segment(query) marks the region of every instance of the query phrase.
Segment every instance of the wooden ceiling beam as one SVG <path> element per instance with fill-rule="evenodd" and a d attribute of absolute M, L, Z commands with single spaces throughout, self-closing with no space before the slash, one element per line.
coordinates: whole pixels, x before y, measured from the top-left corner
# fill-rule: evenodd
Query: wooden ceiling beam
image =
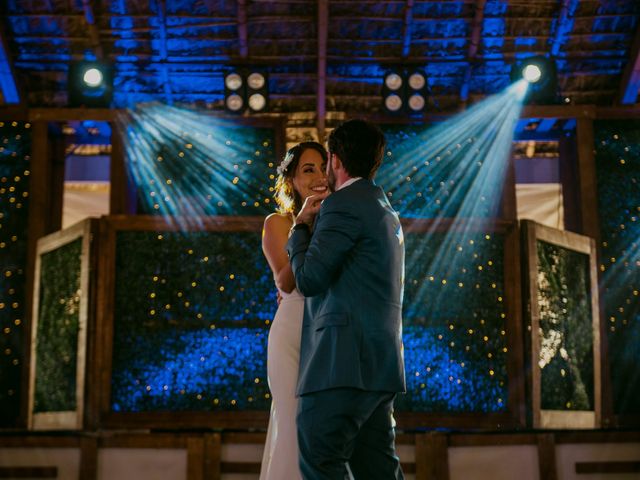
<path fill-rule="evenodd" d="M 356 38 L 331 38 L 330 43 L 361 43 L 385 45 L 394 44 L 403 44 L 404 39 Z M 86 41 L 86 37 L 54 35 L 20 35 L 20 41 L 46 42 L 48 40 L 65 40 L 71 42 Z M 236 26 L 237 20 L 225 22 L 215 22 L 203 24 L 167 26 L 167 31 L 178 30 Z M 435 42 L 447 42 L 467 40 L 468 36 L 431 37 L 423 36 L 419 38 L 410 40 L 413 45 Z M 108 35 L 118 35 L 124 32 L 129 33 L 148 33 L 154 30 L 150 27 L 138 27 L 129 29 L 122 28 L 114 29 L 100 29 L 98 33 Z M 314 41 L 312 39 L 297 37 L 286 38 L 280 37 L 267 37 L 257 38 L 253 37 L 251 42 L 268 42 L 289 43 Z M 572 39 L 583 39 L 588 40 L 593 36 L 613 36 L 620 37 L 632 35 L 627 32 L 600 32 L 596 34 L 591 33 L 575 34 L 570 35 Z M 538 35 L 516 36 L 505 35 L 499 38 L 508 41 L 524 38 L 544 41 L 552 37 L 548 35 Z M 234 38 L 216 38 L 209 35 L 189 37 L 193 39 L 211 40 L 218 42 L 236 42 Z M 145 36 L 127 37 L 128 40 L 140 42 L 151 42 L 149 38 Z M 101 38 L 101 43 L 108 42 L 114 43 L 122 40 L 118 37 L 112 38 Z"/>
<path fill-rule="evenodd" d="M 640 23 L 636 28 L 635 36 L 630 49 L 629 59 L 623 72 L 616 103 L 622 105 L 628 105 L 636 103 L 640 89 Z"/>
<path fill-rule="evenodd" d="M 401 57 L 404 59 L 408 58 L 410 54 L 413 19 L 413 12 L 414 0 L 406 0 L 404 11 L 404 18 L 402 38 L 402 48 Z"/>
<path fill-rule="evenodd" d="M 246 0 L 238 0 L 237 25 L 238 31 L 239 51 L 239 57 L 245 59 L 249 57 L 248 41 L 247 16 L 247 7 Z"/>
<path fill-rule="evenodd" d="M 81 121 L 85 120 L 104 121 L 114 121 L 121 111 L 117 109 L 97 108 L 34 108 L 28 110 L 28 121 L 49 121 L 53 122 L 60 121 Z"/>
<path fill-rule="evenodd" d="M 74 13 L 48 12 L 32 13 L 26 12 L 22 13 L 10 13 L 5 16 L 10 19 L 31 18 L 58 18 L 76 19 L 84 17 L 84 13 Z M 313 20 L 314 16 L 306 15 L 293 15 L 284 17 L 276 15 L 256 15 L 251 21 L 264 22 L 298 21 L 303 20 L 308 21 Z M 234 21 L 237 17 L 227 16 L 203 15 L 193 14 L 173 14 L 166 17 L 173 19 Z M 401 22 L 401 18 L 378 15 L 345 15 L 338 15 L 334 18 L 341 20 L 364 20 Z M 117 19 L 122 18 L 143 20 L 156 16 L 151 13 L 112 13 L 108 17 Z M 626 13 L 576 16 L 577 20 L 583 20 L 601 18 L 621 18 L 633 15 Z M 431 17 L 414 17 L 415 22 L 433 22 L 449 20 L 459 20 L 459 16 L 433 16 Z M 530 20 L 532 17 L 520 16 L 508 16 L 508 20 Z M 556 17 L 535 17 L 536 20 L 552 20 Z M 308 4 L 308 0 L 304 0 L 303 4 Z M 378 0 L 373 3 L 380 3 Z M 363 2 L 359 1 L 358 6 Z M 405 3 L 405 0 L 399 3 Z"/>
<path fill-rule="evenodd" d="M 561 0 L 560 12 L 556 24 L 551 45 L 550 53 L 552 57 L 557 57 L 563 44 L 565 43 L 566 39 L 573 29 L 573 22 L 575 18 L 575 14 L 578 4 L 578 0 Z"/>
<path fill-rule="evenodd" d="M 549 118 L 564 119 L 587 118 L 638 118 L 640 114 L 640 107 L 597 107 L 593 105 L 567 106 L 557 105 L 559 106 L 525 106 L 519 118 L 533 118 L 540 119 Z M 89 119 L 99 121 L 114 121 L 122 110 L 117 109 L 53 108 L 34 108 L 20 111 L 26 112 L 26 116 L 29 121 L 71 121 L 75 120 L 80 121 Z M 455 112 L 445 114 L 425 114 L 424 118 L 439 118 L 444 119 Z M 313 95 L 306 95 L 305 99 L 312 99 Z M 374 99 L 378 97 L 368 97 L 365 99 Z M 0 109 L 1 114 L 6 109 Z"/>
<path fill-rule="evenodd" d="M 573 106 L 553 105 L 541 105 L 539 106 L 532 105 L 523 107 L 520 118 L 533 118 L 537 119 L 550 118 L 558 119 L 577 118 L 596 118 L 596 108 L 592 105 L 577 105 Z"/>
<path fill-rule="evenodd" d="M 173 102 L 173 96 L 170 81 L 168 68 L 166 64 L 168 55 L 167 48 L 166 10 L 166 5 L 165 0 L 157 0 L 156 6 L 159 20 L 160 50 L 160 58 L 162 66 L 161 72 L 162 82 L 166 101 L 170 106 Z"/>
<path fill-rule="evenodd" d="M 102 60 L 104 59 L 104 51 L 101 44 L 99 31 L 96 25 L 95 14 L 91 1 L 92 0 L 82 0 L 83 11 L 84 13 L 84 18 L 87 24 L 90 41 L 91 46 L 97 59 Z"/>
<path fill-rule="evenodd" d="M 318 0 L 318 6 L 317 10 L 318 18 L 318 42 L 317 77 L 317 85 L 316 124 L 318 132 L 318 141 L 324 142 L 325 130 L 326 104 L 326 86 L 327 64 L 328 25 L 329 17 L 329 11 L 328 0 Z"/>
<path fill-rule="evenodd" d="M 473 66 L 473 64 L 476 60 L 478 49 L 480 43 L 484 18 L 484 12 L 486 0 L 478 0 L 475 9 L 474 18 L 472 24 L 469 47 L 467 54 L 467 63 L 460 91 L 460 101 L 465 107 L 469 97 L 469 89 Z"/>

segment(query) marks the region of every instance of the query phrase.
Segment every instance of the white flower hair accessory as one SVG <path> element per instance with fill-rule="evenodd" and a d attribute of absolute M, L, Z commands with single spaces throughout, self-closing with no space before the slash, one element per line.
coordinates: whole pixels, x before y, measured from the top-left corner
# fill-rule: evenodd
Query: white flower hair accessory
<path fill-rule="evenodd" d="M 284 175 L 294 158 L 294 156 L 292 152 L 288 152 L 283 160 L 276 170 L 279 175 Z"/>

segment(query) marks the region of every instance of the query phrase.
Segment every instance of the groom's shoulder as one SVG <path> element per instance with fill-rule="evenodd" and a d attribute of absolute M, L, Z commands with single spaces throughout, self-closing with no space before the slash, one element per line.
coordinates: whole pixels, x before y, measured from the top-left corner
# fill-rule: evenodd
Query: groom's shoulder
<path fill-rule="evenodd" d="M 322 208 L 324 212 L 331 211 L 349 211 L 356 214 L 356 212 L 367 212 L 371 211 L 372 207 L 377 204 L 380 188 L 368 180 L 363 179 L 358 181 L 346 188 L 334 192 L 326 198 L 323 202 Z"/>

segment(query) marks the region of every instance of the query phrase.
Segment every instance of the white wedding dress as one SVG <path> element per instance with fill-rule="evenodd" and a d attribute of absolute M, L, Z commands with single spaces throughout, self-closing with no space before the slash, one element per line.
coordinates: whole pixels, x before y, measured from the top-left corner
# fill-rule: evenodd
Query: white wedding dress
<path fill-rule="evenodd" d="M 298 448 L 296 422 L 296 416 L 298 400 L 295 393 L 298 376 L 302 323 L 304 310 L 304 297 L 295 289 L 289 294 L 280 291 L 282 298 L 270 329 L 268 340 L 267 365 L 268 382 L 272 398 L 270 417 L 261 468 L 260 480 L 302 480 L 298 464 Z"/>

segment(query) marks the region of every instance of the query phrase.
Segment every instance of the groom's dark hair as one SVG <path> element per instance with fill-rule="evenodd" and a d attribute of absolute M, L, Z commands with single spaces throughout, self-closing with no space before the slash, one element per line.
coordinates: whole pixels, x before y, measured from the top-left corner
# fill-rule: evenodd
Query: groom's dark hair
<path fill-rule="evenodd" d="M 329 154 L 336 154 L 340 159 L 349 176 L 373 179 L 381 163 L 386 143 L 384 135 L 376 125 L 360 119 L 352 119 L 341 124 L 329 134 L 328 145 Z"/>

